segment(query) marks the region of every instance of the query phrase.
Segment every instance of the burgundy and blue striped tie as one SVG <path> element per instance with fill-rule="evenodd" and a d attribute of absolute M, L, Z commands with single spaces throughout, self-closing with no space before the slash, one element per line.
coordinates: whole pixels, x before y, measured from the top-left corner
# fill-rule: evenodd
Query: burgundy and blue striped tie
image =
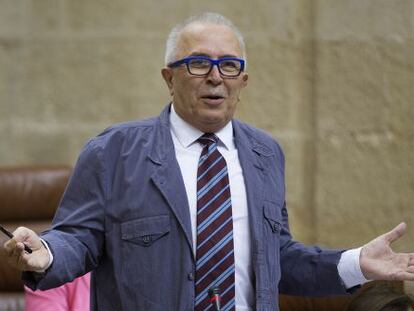
<path fill-rule="evenodd" d="M 221 299 L 221 311 L 235 310 L 235 277 L 232 209 L 228 174 L 226 161 L 217 149 L 218 138 L 215 134 L 206 133 L 197 140 L 204 146 L 199 160 L 197 178 L 197 243 L 196 258 L 195 311 L 212 310 L 208 291 L 212 288 L 219 288 Z"/>

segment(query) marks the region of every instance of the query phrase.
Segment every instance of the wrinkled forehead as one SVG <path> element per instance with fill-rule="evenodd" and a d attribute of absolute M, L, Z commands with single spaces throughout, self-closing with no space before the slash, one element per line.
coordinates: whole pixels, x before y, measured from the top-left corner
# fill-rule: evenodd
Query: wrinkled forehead
<path fill-rule="evenodd" d="M 188 25 L 181 31 L 177 45 L 177 59 L 179 59 L 191 55 L 203 55 L 215 58 L 227 56 L 242 57 L 242 50 L 238 39 L 235 33 L 229 26 L 209 23 L 200 23 L 196 22 Z"/>

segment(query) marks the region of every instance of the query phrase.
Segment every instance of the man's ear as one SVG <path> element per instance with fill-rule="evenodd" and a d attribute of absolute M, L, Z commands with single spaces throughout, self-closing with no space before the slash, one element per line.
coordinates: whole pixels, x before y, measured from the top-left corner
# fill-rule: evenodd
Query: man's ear
<path fill-rule="evenodd" d="M 243 88 L 247 86 L 248 77 L 248 73 L 247 72 L 243 72 L 242 80 L 243 84 Z"/>
<path fill-rule="evenodd" d="M 162 76 L 166 83 L 169 90 L 170 95 L 172 96 L 174 95 L 173 86 L 173 73 L 171 68 L 165 67 L 166 68 L 162 68 L 161 72 Z"/>

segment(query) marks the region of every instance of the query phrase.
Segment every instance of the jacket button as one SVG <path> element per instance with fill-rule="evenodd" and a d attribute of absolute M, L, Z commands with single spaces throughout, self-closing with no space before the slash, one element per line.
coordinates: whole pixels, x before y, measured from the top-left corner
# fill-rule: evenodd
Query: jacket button
<path fill-rule="evenodd" d="M 142 241 L 146 244 L 149 244 L 152 240 L 152 236 L 150 235 L 146 235 L 142 237 Z"/>
<path fill-rule="evenodd" d="M 193 272 L 192 272 L 188 273 L 187 277 L 188 275 L 188 280 L 192 281 L 196 278 L 195 277 Z"/>
<path fill-rule="evenodd" d="M 272 229 L 273 233 L 274 233 L 278 232 L 280 228 L 279 229 L 279 224 L 275 222 L 275 223 L 272 224 Z"/>

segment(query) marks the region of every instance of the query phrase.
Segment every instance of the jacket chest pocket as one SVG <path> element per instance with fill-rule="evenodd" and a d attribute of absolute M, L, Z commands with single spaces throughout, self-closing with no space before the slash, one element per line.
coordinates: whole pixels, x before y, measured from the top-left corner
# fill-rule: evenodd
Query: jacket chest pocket
<path fill-rule="evenodd" d="M 279 235 L 281 228 L 281 220 L 282 218 L 281 213 L 281 209 L 277 204 L 269 202 L 265 202 L 264 205 L 263 209 L 263 213 L 265 221 L 265 227 L 267 224 L 268 228 L 265 231 L 271 234 Z"/>
<path fill-rule="evenodd" d="M 162 215 L 158 216 L 154 216 L 131 220 L 121 223 L 121 236 L 122 240 L 130 242 L 141 246 L 148 247 L 154 244 L 158 240 L 170 232 L 170 219 L 169 215 Z"/>
<path fill-rule="evenodd" d="M 282 225 L 282 217 L 281 210 L 280 206 L 275 203 L 265 201 L 263 208 L 263 225 L 264 259 L 265 261 L 264 270 L 268 270 L 264 272 L 264 279 L 268 278 L 266 283 L 272 286 L 280 280 L 280 237 Z"/>
<path fill-rule="evenodd" d="M 122 291 L 132 299 L 136 304 L 136 310 L 166 310 L 166 307 L 162 307 L 165 303 L 161 298 L 161 293 L 168 292 L 165 286 L 169 284 L 168 282 L 163 282 L 163 276 L 168 275 L 169 269 L 168 261 L 171 257 L 174 243 L 172 243 L 173 221 L 170 215 L 157 215 L 129 220 L 120 223 L 121 253 L 120 259 L 116 259 L 120 265 L 122 285 Z M 128 279 L 128 283 L 123 281 Z"/>

